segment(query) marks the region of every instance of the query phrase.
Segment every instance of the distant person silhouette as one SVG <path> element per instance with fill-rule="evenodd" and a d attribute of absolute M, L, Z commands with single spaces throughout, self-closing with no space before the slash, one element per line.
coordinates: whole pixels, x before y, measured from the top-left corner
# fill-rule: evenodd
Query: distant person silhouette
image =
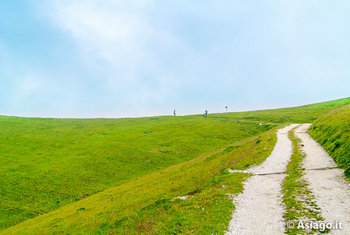
<path fill-rule="evenodd" d="M 204 117 L 207 117 L 208 116 L 208 112 L 209 111 L 205 110 L 204 115 Z"/>

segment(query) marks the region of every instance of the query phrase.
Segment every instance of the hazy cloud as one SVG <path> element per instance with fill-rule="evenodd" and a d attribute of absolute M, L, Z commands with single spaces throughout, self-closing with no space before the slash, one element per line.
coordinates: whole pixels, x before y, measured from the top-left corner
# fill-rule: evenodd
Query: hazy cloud
<path fill-rule="evenodd" d="M 141 0 L 123 1 L 115 0 L 99 1 L 95 0 L 73 1 L 64 0 L 44 1 L 29 0 L 26 4 L 6 3 L 0 17 L 0 52 L 7 51 L 0 56 L 0 69 L 2 96 L 7 111 L 25 115 L 22 107 L 27 107 L 33 114 L 66 116 L 117 116 L 167 114 L 175 107 L 180 113 L 198 113 L 208 108 L 210 112 L 223 110 L 226 105 L 235 110 L 294 105 L 348 96 L 350 52 L 350 33 L 347 29 L 350 4 L 346 1 L 332 2 L 319 0 L 303 1 L 284 1 L 270 0 L 254 2 L 230 1 L 173 1 Z"/>

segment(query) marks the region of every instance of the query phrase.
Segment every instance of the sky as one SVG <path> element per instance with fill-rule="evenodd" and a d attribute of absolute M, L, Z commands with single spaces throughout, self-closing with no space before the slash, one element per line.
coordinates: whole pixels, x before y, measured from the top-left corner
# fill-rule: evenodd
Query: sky
<path fill-rule="evenodd" d="M 164 115 L 172 115 L 174 108 L 179 115 L 209 112 L 224 112 L 227 105 L 229 111 L 238 111 L 293 106 L 341 98 L 350 97 L 350 1 L 344 0 L 333 1 L 325 0 L 257 0 L 247 1 L 225 0 L 130 0 L 126 1 L 116 0 L 50 0 L 25 0 L 19 1 L 0 1 L 0 115 L 39 117 L 78 117 L 82 118 L 105 117 L 130 117 Z"/>

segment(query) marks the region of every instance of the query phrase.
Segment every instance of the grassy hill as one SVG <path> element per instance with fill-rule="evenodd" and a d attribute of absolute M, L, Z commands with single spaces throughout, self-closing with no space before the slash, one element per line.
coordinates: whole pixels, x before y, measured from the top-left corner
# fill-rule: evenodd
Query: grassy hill
<path fill-rule="evenodd" d="M 202 154 L 213 151 L 229 144 L 260 133 L 272 127 L 270 126 L 260 126 L 253 122 L 236 123 L 228 119 L 224 120 L 198 117 L 167 117 L 128 119 L 71 120 L 59 119 L 36 119 L 1 117 L 0 121 L 1 125 L 0 138 L 0 193 L 0 227 L 4 228 L 19 222 L 56 209 L 61 206 L 81 199 L 113 186 L 119 185 L 142 176 L 194 158 Z"/>
<path fill-rule="evenodd" d="M 0 229 L 10 228 L 2 233 L 28 233 L 36 231 L 45 232 L 53 231 L 66 233 L 75 232 L 103 233 L 121 231 L 159 232 L 200 231 L 225 231 L 233 206 L 228 194 L 236 193 L 241 190 L 246 174 L 227 174 L 227 168 L 244 169 L 250 165 L 259 163 L 267 157 L 273 148 L 275 139 L 274 130 L 277 124 L 259 125 L 260 122 L 286 123 L 291 122 L 310 122 L 327 112 L 350 103 L 350 98 L 340 100 L 292 108 L 235 113 L 213 114 L 206 118 L 199 116 L 139 118 L 131 119 L 47 119 L 0 117 L 0 209 Z M 190 195 L 188 200 L 174 199 L 176 196 Z"/>
<path fill-rule="evenodd" d="M 233 113 L 215 114 L 211 117 L 230 118 L 241 120 L 246 120 L 262 122 L 283 123 L 291 122 L 296 123 L 311 123 L 319 117 L 324 114 L 339 107 L 341 107 L 349 104 L 350 98 L 342 99 L 331 101 L 312 104 L 296 107 L 275 109 L 265 110 L 252 111 L 248 112 L 237 112 Z"/>
<path fill-rule="evenodd" d="M 264 160 L 272 150 L 276 139 L 273 129 L 261 135 L 244 141 L 212 153 L 204 155 L 189 161 L 171 167 L 116 187 L 111 188 L 75 203 L 70 204 L 52 212 L 24 222 L 3 231 L 4 234 L 27 234 L 36 233 L 41 234 L 47 232 L 69 234 L 84 233 L 82 234 L 97 233 L 105 234 L 110 233 L 133 234 L 137 233 L 170 234 L 188 231 L 204 234 L 209 234 L 213 232 L 223 232 L 230 219 L 233 205 L 229 195 L 242 191 L 242 183 L 248 175 L 240 173 L 228 174 L 228 168 L 243 169 L 250 165 L 258 163 Z M 177 196 L 188 196 L 188 200 L 183 200 Z"/>
<path fill-rule="evenodd" d="M 342 167 L 346 170 L 345 172 L 348 177 L 350 177 L 350 107 L 349 105 L 330 112 L 321 117 L 317 120 L 314 123 L 310 128 L 309 132 L 311 136 L 323 146 L 323 147 L 336 162 Z"/>

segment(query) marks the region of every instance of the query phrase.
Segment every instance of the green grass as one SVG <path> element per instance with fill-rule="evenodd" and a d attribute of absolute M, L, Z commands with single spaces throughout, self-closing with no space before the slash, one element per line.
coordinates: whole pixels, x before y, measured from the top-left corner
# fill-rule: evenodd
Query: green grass
<path fill-rule="evenodd" d="M 0 138 L 0 194 L 0 228 L 5 228 L 27 219 L 46 213 L 68 203 L 74 202 L 113 186 L 122 184 L 142 176 L 194 158 L 199 155 L 213 151 L 227 145 L 270 129 L 274 125 L 260 126 L 253 122 L 236 123 L 228 119 L 224 120 L 198 117 L 170 117 L 127 119 L 73 120 L 55 119 L 34 119 L 2 117 L 0 121 L 1 125 Z"/>
<path fill-rule="evenodd" d="M 275 130 L 271 130 L 258 136 L 240 142 L 211 154 L 207 154 L 194 159 L 171 167 L 116 187 L 111 188 L 75 203 L 70 204 L 52 212 L 24 222 L 3 231 L 3 234 L 52 233 L 84 233 L 112 233 L 132 234 L 136 233 L 167 234 L 186 232 L 190 231 L 200 234 L 222 233 L 226 230 L 232 214 L 233 205 L 230 194 L 236 194 L 242 191 L 244 181 L 248 174 L 239 173 L 229 174 L 228 169 L 232 167 L 244 170 L 247 166 L 262 162 L 271 152 L 276 141 Z M 186 196 L 190 198 L 186 200 L 176 199 L 177 196 Z"/>
<path fill-rule="evenodd" d="M 340 108 L 328 113 L 316 120 L 309 130 L 309 134 L 318 142 L 319 142 L 340 167 L 344 168 L 346 174 L 349 179 L 350 177 L 350 105 Z"/>
<path fill-rule="evenodd" d="M 233 206 L 225 193 L 236 193 L 240 191 L 246 175 L 238 174 L 229 175 L 225 173 L 225 168 L 242 169 L 260 162 L 265 158 L 274 145 L 273 141 L 256 137 L 251 144 L 247 139 L 241 147 L 237 148 L 233 145 L 214 154 L 204 155 L 229 145 L 263 133 L 267 134 L 276 124 L 259 125 L 260 122 L 276 122 L 280 123 L 312 121 L 330 110 L 350 103 L 350 98 L 294 108 L 236 113 L 212 114 L 207 118 L 199 116 L 171 117 L 160 117 L 125 119 L 53 119 L 0 117 L 0 230 L 18 224 L 12 231 L 22 228 L 26 231 L 65 231 L 84 231 L 105 233 L 105 231 L 160 231 L 167 229 L 186 231 L 222 231 L 228 222 Z M 193 193 L 189 200 L 171 201 L 174 197 Z M 207 218 L 201 211 L 202 201 L 207 207 Z M 252 148 L 259 143 L 267 149 Z M 102 200 L 106 199 L 118 201 L 113 204 Z M 220 210 L 221 217 L 211 212 Z M 226 189 L 217 188 L 225 183 Z M 111 193 L 111 198 L 106 197 L 109 189 Z M 154 222 L 152 218 L 160 218 Z M 198 176 L 193 176 L 196 171 Z"/>
<path fill-rule="evenodd" d="M 316 204 L 314 196 L 308 186 L 308 183 L 303 177 L 304 174 L 302 166 L 302 162 L 306 155 L 300 150 L 300 140 L 293 134 L 294 130 L 291 130 L 288 135 L 290 140 L 292 141 L 293 148 L 293 152 L 290 160 L 287 166 L 286 177 L 282 184 L 283 200 L 285 207 L 285 211 L 283 217 L 287 224 L 292 222 L 294 223 L 294 227 L 285 226 L 285 230 L 287 234 L 312 234 L 317 233 L 322 231 L 318 231 L 312 230 L 310 231 L 298 228 L 298 221 L 303 220 L 307 220 L 324 221 L 320 213 L 320 209 Z M 321 232 L 327 232 L 326 230 Z"/>
<path fill-rule="evenodd" d="M 294 123 L 311 123 L 319 117 L 324 114 L 339 107 L 341 107 L 350 104 L 350 98 L 345 98 L 337 100 L 312 104 L 296 107 L 265 110 L 254 111 L 248 112 L 242 112 L 232 113 L 218 114 L 210 115 L 213 117 L 223 118 L 223 117 L 236 119 L 237 120 L 246 120 L 262 122 L 285 123 L 291 122 Z"/>

